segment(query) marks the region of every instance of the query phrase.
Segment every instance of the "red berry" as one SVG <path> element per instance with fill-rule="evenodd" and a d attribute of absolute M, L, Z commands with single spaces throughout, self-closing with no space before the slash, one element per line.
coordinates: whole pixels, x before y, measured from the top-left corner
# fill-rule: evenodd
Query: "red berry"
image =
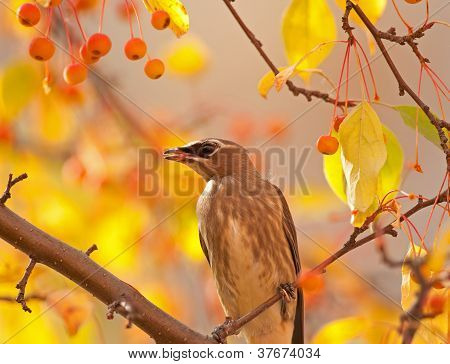
<path fill-rule="evenodd" d="M 140 59 L 144 57 L 147 51 L 147 47 L 145 42 L 142 39 L 138 38 L 130 38 L 125 45 L 124 50 L 126 57 L 131 60 L 136 60 Z"/>
<path fill-rule="evenodd" d="M 339 142 L 338 141 L 335 137 L 328 135 L 323 135 L 318 138 L 316 146 L 319 151 L 319 152 L 323 154 L 330 155 L 335 154 L 339 146 Z"/>
<path fill-rule="evenodd" d="M 153 12 L 151 19 L 151 22 L 154 28 L 158 30 L 162 30 L 168 27 L 170 23 L 170 17 L 169 15 L 166 11 L 160 10 Z"/>
<path fill-rule="evenodd" d="M 333 126 L 336 132 L 338 132 L 341 124 L 345 118 L 347 116 L 343 115 L 339 115 L 335 117 L 333 121 Z"/>
<path fill-rule="evenodd" d="M 322 275 L 318 273 L 312 272 L 304 272 L 306 273 L 301 273 L 299 277 L 297 278 L 296 283 L 297 286 L 303 288 L 303 290 L 308 292 L 319 291 L 324 288 L 324 280 Z"/>
<path fill-rule="evenodd" d="M 147 61 L 144 69 L 147 76 L 152 79 L 156 79 L 160 78 L 163 74 L 165 69 L 164 64 L 161 60 L 157 59 L 152 59 Z"/>
<path fill-rule="evenodd" d="M 13 134 L 12 129 L 10 125 L 0 121 L 0 143 L 4 142 L 6 143 L 10 143 L 13 139 Z"/>
<path fill-rule="evenodd" d="M 110 51 L 112 44 L 110 39 L 106 34 L 100 33 L 96 33 L 92 35 L 88 38 L 87 44 L 87 48 L 90 53 L 95 57 L 100 57 L 104 56 Z"/>
<path fill-rule="evenodd" d="M 37 60 L 41 61 L 45 61 L 49 59 L 54 55 L 55 49 L 54 45 L 52 41 L 46 37 L 37 37 L 31 40 L 29 47 L 29 53 L 31 57 Z"/>
<path fill-rule="evenodd" d="M 432 313 L 436 315 L 437 315 L 443 312 L 446 302 L 446 295 L 433 295 L 427 299 L 427 305 Z"/>
<path fill-rule="evenodd" d="M 18 9 L 16 14 L 20 23 L 25 26 L 30 27 L 35 25 L 38 24 L 41 15 L 38 6 L 32 3 L 23 3 Z"/>
<path fill-rule="evenodd" d="M 75 85 L 80 83 L 84 81 L 87 77 L 87 69 L 81 64 L 77 63 L 73 63 L 68 65 L 64 68 L 64 71 L 63 76 L 66 83 L 70 85 Z"/>
<path fill-rule="evenodd" d="M 89 53 L 86 44 L 83 44 L 80 48 L 79 53 L 81 60 L 87 65 L 96 63 L 99 59 L 99 57 L 96 57 Z"/>

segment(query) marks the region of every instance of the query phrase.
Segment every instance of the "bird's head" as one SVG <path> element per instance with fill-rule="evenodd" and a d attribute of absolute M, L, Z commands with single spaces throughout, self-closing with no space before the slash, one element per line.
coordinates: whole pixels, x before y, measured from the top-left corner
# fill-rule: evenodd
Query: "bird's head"
<path fill-rule="evenodd" d="M 246 149 L 239 145 L 233 142 L 221 139 L 212 138 L 208 138 L 186 144 L 186 145 L 165 150 L 163 155 L 165 159 L 182 163 L 188 166 L 199 174 L 206 180 L 216 177 L 222 177 L 229 176 L 238 177 L 255 171 L 254 167 L 248 156 Z"/>

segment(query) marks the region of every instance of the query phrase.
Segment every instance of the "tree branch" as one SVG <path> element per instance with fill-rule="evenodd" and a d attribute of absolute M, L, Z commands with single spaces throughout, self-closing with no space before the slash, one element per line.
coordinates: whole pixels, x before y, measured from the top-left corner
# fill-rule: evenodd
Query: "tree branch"
<path fill-rule="evenodd" d="M 25 294 L 26 286 L 28 282 L 28 280 L 36 264 L 36 260 L 32 259 L 31 257 L 29 264 L 26 269 L 24 275 L 20 281 L 16 286 L 16 287 L 19 291 L 19 293 L 16 299 L 16 302 L 21 304 L 23 310 L 30 313 L 32 312 L 30 308 L 27 306 L 25 298 Z"/>
<path fill-rule="evenodd" d="M 406 259 L 403 261 L 396 261 L 389 257 L 386 251 L 383 241 L 378 244 L 378 249 L 382 257 L 384 263 L 390 267 L 397 268 L 406 265 L 411 269 L 411 273 L 416 277 L 420 288 L 416 294 L 416 299 L 409 310 L 403 313 L 400 318 L 400 324 L 399 331 L 402 336 L 402 344 L 411 344 L 416 333 L 420 325 L 420 320 L 427 318 L 432 318 L 442 313 L 438 311 L 436 312 L 425 313 L 424 310 L 428 296 L 435 283 L 449 280 L 450 276 L 448 273 L 444 278 L 440 278 L 437 280 L 434 278 L 428 279 L 423 273 L 422 269 L 426 263 L 428 257 L 418 257 L 411 259 Z"/>
<path fill-rule="evenodd" d="M 258 40 L 254 34 L 248 27 L 239 15 L 236 10 L 232 5 L 230 0 L 223 0 L 230 12 L 255 48 L 272 71 L 276 76 L 279 72 L 278 69 L 263 49 L 262 43 Z M 310 102 L 313 97 L 321 99 L 325 102 L 328 103 L 334 104 L 336 100 L 327 93 L 315 90 L 311 90 L 304 88 L 296 86 L 291 80 L 287 80 L 286 83 L 287 86 L 294 96 L 302 95 Z M 346 103 L 345 101 L 338 101 L 337 106 L 344 106 Z M 355 106 L 355 103 L 352 101 L 347 101 L 347 106 Z"/>
<path fill-rule="evenodd" d="M 380 32 L 372 23 L 358 5 L 353 3 L 351 0 L 347 0 L 347 9 L 353 9 L 361 20 L 363 22 L 374 38 L 381 52 L 398 83 L 401 96 L 406 91 L 427 116 L 437 131 L 440 139 L 442 149 L 446 155 L 447 171 L 450 172 L 450 151 L 448 145 L 448 139 L 444 130 L 445 124 L 443 121 L 438 119 L 430 110 L 430 109 L 412 89 L 405 81 L 398 70 L 384 45 L 380 36 Z M 410 39 L 412 43 L 414 41 Z"/>
<path fill-rule="evenodd" d="M 84 253 L 49 235 L 28 222 L 4 206 L 0 204 L 0 237 L 29 256 L 33 256 L 33 261 L 45 265 L 70 279 L 104 303 L 108 305 L 116 301 L 126 302 L 127 306 L 131 308 L 133 313 L 131 321 L 159 343 L 217 343 L 214 339 L 196 332 L 175 319 L 151 303 L 134 288 L 97 264 Z M 114 310 L 129 320 L 131 312 L 121 305 Z"/>
<path fill-rule="evenodd" d="M 392 222 L 382 229 L 359 240 L 355 239 L 369 228 L 370 224 L 382 210 L 375 212 L 373 215 L 368 217 L 361 228 L 356 228 L 342 248 L 329 257 L 308 272 L 311 273 L 324 273 L 326 268 L 341 257 L 357 248 L 370 242 L 382 235 L 390 235 L 396 237 L 397 233 Z M 279 291 L 247 314 L 236 320 L 227 320 L 223 326 L 223 335 L 230 336 L 236 334 L 244 325 L 252 320 L 283 298 L 283 292 Z M 403 214 L 400 218 L 401 222 L 423 209 L 445 201 L 447 200 L 448 189 L 437 196 L 424 202 L 421 198 L 416 205 Z M 291 284 L 296 286 L 296 281 Z"/>

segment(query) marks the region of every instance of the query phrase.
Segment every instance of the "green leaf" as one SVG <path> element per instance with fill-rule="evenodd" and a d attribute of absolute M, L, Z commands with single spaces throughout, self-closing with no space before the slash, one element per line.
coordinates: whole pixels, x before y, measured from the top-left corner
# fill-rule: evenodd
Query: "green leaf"
<path fill-rule="evenodd" d="M 440 149 L 440 141 L 438 133 L 435 127 L 431 123 L 429 119 L 421 108 L 415 106 L 405 105 L 397 105 L 392 107 L 399 112 L 405 124 L 415 130 L 416 126 L 416 115 L 418 111 L 418 129 L 419 133 L 434 144 Z"/>
<path fill-rule="evenodd" d="M 14 119 L 31 100 L 40 87 L 39 76 L 35 68 L 30 63 L 22 62 L 17 62 L 10 66 L 6 67 L 0 81 L 0 116 L 8 120 Z"/>
<path fill-rule="evenodd" d="M 336 27 L 333 15 L 326 0 L 293 0 L 285 13 L 282 22 L 282 33 L 285 49 L 289 64 L 294 64 L 303 56 L 317 45 L 321 43 L 332 41 L 336 39 Z M 330 44 L 321 48 L 321 50 L 310 55 L 301 62 L 301 68 L 316 68 L 331 52 L 333 44 Z M 310 75 L 308 72 L 301 75 L 304 79 L 309 79 Z"/>

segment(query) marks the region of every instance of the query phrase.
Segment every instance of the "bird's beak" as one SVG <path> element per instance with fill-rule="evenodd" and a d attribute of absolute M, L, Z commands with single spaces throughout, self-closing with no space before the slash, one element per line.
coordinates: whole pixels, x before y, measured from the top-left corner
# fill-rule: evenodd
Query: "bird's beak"
<path fill-rule="evenodd" d="M 163 155 L 164 159 L 168 160 L 172 160 L 177 162 L 181 162 L 185 161 L 187 157 L 191 156 L 191 155 L 185 148 L 181 147 L 174 147 L 176 148 L 171 148 L 164 151 Z"/>

